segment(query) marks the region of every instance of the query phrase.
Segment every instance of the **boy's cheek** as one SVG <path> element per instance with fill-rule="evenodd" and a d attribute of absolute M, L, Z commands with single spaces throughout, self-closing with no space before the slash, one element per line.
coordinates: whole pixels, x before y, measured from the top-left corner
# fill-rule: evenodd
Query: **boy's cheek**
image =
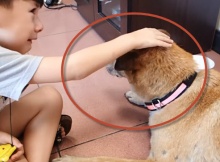
<path fill-rule="evenodd" d="M 1 29 L 0 27 L 0 42 L 5 43 L 13 43 L 15 39 L 15 37 L 12 32 L 8 31 L 9 30 Z"/>
<path fill-rule="evenodd" d="M 28 42 L 28 40 L 26 40 L 27 35 L 26 37 L 25 32 L 24 34 L 20 33 L 19 35 L 12 31 L 6 30 L 0 28 L 0 46 L 4 47 L 11 50 L 16 51 L 22 54 L 23 54 L 29 51 L 31 47 L 31 42 Z"/>

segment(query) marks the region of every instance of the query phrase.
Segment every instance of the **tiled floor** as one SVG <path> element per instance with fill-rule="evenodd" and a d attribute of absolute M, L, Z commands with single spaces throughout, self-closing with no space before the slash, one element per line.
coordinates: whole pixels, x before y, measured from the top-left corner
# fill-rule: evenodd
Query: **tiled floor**
<path fill-rule="evenodd" d="M 50 84 L 58 89 L 63 96 L 64 106 L 63 113 L 71 116 L 73 120 L 73 123 L 71 131 L 60 146 L 61 151 L 61 155 L 90 156 L 111 156 L 136 159 L 144 159 L 148 156 L 149 146 L 149 133 L 147 130 L 137 131 L 122 130 L 117 127 L 120 126 L 130 127 L 137 126 L 145 126 L 148 119 L 148 113 L 146 110 L 133 106 L 127 102 L 123 95 L 129 89 L 129 85 L 125 79 L 119 79 L 108 74 L 104 68 L 82 80 L 67 82 L 66 85 L 71 96 L 81 108 L 81 110 L 73 104 L 67 95 L 63 87 L 62 83 Z M 43 8 L 40 13 L 40 17 L 44 25 L 44 30 L 39 36 L 38 40 L 33 45 L 33 49 L 29 52 L 34 55 L 53 56 L 62 56 L 67 46 L 76 34 L 88 24 L 80 15 L 77 10 L 74 10 L 70 8 L 64 8 L 60 10 L 51 10 Z M 93 30 L 89 30 L 88 32 L 81 36 L 79 40 L 73 44 L 72 52 L 76 51 L 89 46 L 104 42 Z M 220 62 L 220 55 L 219 55 L 212 51 L 206 54 L 216 62 Z M 59 157 L 54 148 L 51 158 Z M 37 88 L 36 84 L 29 87 L 27 92 Z M 216 64 L 216 69 L 220 70 L 220 64 Z M 91 117 L 85 116 L 85 112 L 92 116 Z M 109 124 L 113 124 L 116 128 L 110 127 Z M 97 118 L 100 122 L 95 121 L 93 118 Z M 106 123 L 104 125 L 100 123 Z"/>

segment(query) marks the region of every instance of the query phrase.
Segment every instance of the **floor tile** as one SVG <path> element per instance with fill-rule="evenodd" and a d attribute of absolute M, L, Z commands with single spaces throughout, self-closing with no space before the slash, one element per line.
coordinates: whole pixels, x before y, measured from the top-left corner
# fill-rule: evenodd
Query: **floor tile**
<path fill-rule="evenodd" d="M 144 123 L 148 121 L 148 111 L 144 109 L 134 106 L 128 103 L 124 96 L 124 92 L 126 92 L 129 88 L 129 86 L 125 79 L 119 79 L 108 74 L 105 69 L 102 69 L 83 80 L 79 81 L 73 81 L 67 83 L 69 93 L 70 93 L 74 100 L 80 107 L 84 111 L 93 117 L 101 120 L 101 124 L 90 117 L 87 116 L 72 103 L 69 99 L 63 88 L 61 84 L 51 84 L 54 86 L 60 91 L 62 96 L 64 100 L 64 108 L 63 113 L 71 116 L 73 120 L 73 125 L 68 137 L 72 139 L 72 142 L 64 143 L 61 148 L 69 147 L 72 145 L 77 145 L 96 138 L 116 131 L 120 128 L 117 127 L 131 127 Z M 108 126 L 109 124 L 113 124 L 117 126 L 115 127 Z M 103 122 L 107 123 L 107 126 L 102 124 Z"/>
<path fill-rule="evenodd" d="M 213 60 L 215 62 L 215 66 L 214 69 L 220 72 L 220 54 L 216 53 L 216 52 L 211 50 L 211 51 L 206 52 L 206 56 Z"/>
<path fill-rule="evenodd" d="M 38 40 L 34 41 L 33 44 L 31 51 L 29 53 L 33 55 L 50 56 L 63 56 L 66 49 L 71 42 L 73 42 L 70 49 L 70 52 L 74 52 L 93 45 L 99 44 L 104 42 L 102 38 L 92 29 L 90 29 L 80 35 L 79 35 L 75 41 L 71 41 L 75 38 L 75 36 L 81 31 L 77 30 L 70 32 L 65 32 L 57 34 L 50 35 L 43 37 L 38 38 Z"/>
<path fill-rule="evenodd" d="M 106 156 L 122 158 L 137 159 L 146 159 L 149 153 L 149 132 L 147 131 L 124 131 L 116 133 L 103 137 L 100 137 L 100 138 L 93 141 L 90 141 L 77 146 L 73 146 L 61 152 L 61 156 L 67 155 L 72 156 L 92 157 L 99 156 Z M 59 157 L 57 153 L 53 153 L 52 156 L 54 158 Z"/>

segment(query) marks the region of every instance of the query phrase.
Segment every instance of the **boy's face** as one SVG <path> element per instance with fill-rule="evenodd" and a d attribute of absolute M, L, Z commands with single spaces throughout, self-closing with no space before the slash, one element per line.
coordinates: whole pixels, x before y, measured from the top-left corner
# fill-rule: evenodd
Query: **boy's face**
<path fill-rule="evenodd" d="M 23 53 L 23 54 L 27 52 L 31 49 L 32 41 L 37 39 L 37 35 L 43 28 L 43 27 L 38 17 L 38 12 L 40 8 L 34 1 L 30 0 L 14 0 L 12 8 L 6 8 L 0 7 L 0 39 L 0 46 L 2 46 L 9 49 Z"/>

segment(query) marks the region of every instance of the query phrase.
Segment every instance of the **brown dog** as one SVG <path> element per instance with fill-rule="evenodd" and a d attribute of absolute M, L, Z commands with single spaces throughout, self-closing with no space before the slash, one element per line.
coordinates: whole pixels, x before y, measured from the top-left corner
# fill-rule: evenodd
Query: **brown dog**
<path fill-rule="evenodd" d="M 103 157 L 87 158 L 67 157 L 56 161 L 69 162 L 142 162 L 220 162 L 220 73 L 214 70 L 209 70 L 208 77 L 205 90 L 196 105 L 185 114 L 188 107 L 194 102 L 202 88 L 205 75 L 204 70 L 198 72 L 197 64 L 195 62 L 192 55 L 182 49 L 178 45 L 174 44 L 169 48 L 157 47 L 132 51 L 118 59 L 115 65 L 115 70 L 123 71 L 123 75 L 127 78 L 132 87 L 132 91 L 144 101 L 147 109 L 151 110 L 149 121 L 149 125 L 156 125 L 171 120 L 183 112 L 182 116 L 173 122 L 153 129 L 151 129 L 151 148 L 149 157 L 145 160 L 129 160 Z"/>

